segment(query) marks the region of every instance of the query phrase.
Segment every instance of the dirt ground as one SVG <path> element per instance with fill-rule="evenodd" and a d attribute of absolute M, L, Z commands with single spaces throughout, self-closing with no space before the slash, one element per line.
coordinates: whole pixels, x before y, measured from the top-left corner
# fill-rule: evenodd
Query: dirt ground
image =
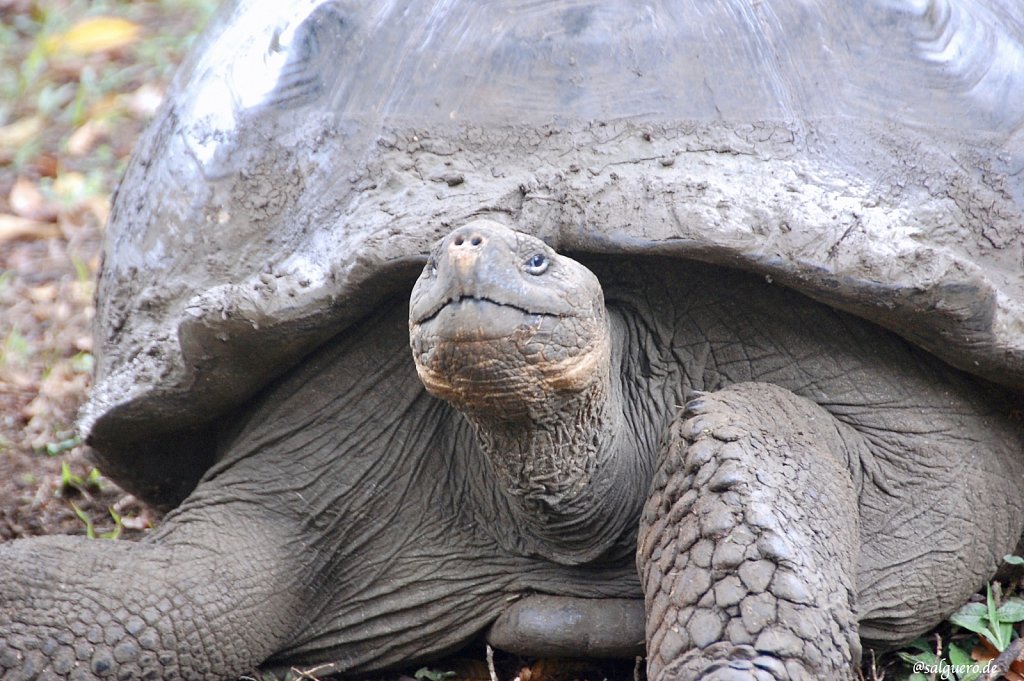
<path fill-rule="evenodd" d="M 0 0 L 0 540 L 47 533 L 106 534 L 120 526 L 123 537 L 139 536 L 157 517 L 92 469 L 74 429 L 75 416 L 89 385 L 93 359 L 91 333 L 94 284 L 111 193 L 138 135 L 156 110 L 173 69 L 214 7 L 212 0 L 167 0 L 151 3 L 92 3 L 79 0 Z"/>

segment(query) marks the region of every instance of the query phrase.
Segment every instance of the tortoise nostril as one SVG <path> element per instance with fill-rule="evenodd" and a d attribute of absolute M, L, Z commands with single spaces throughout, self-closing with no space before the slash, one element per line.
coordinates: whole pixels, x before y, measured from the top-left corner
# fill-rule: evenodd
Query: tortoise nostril
<path fill-rule="evenodd" d="M 478 233 L 469 232 L 467 233 L 456 234 L 452 240 L 452 247 L 460 247 L 464 245 L 469 245 L 473 247 L 480 247 L 486 239 Z"/>

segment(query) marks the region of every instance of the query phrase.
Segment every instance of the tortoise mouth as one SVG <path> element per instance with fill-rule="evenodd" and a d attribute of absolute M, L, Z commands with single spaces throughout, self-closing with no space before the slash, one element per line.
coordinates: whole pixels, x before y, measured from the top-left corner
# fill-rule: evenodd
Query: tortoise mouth
<path fill-rule="evenodd" d="M 500 301 L 487 296 L 462 294 L 447 298 L 436 305 L 414 322 L 416 324 L 424 324 L 438 317 L 445 308 L 457 307 L 477 303 L 483 306 L 489 305 L 491 306 L 508 308 L 519 311 L 522 315 L 559 317 L 564 315 L 553 312 L 533 310 L 523 305 L 506 301 Z"/>
<path fill-rule="evenodd" d="M 540 327 L 545 318 L 562 318 L 562 314 L 532 310 L 518 304 L 498 301 L 488 297 L 461 295 L 446 300 L 422 317 L 411 324 L 413 332 L 448 342 L 472 342 L 505 338 L 515 335 L 534 333 Z"/>

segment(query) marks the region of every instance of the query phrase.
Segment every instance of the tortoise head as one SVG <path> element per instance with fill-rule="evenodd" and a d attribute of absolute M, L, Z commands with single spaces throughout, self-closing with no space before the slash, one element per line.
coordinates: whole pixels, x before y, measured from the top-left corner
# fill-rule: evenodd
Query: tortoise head
<path fill-rule="evenodd" d="M 487 220 L 478 220 L 457 229 L 437 243 L 410 296 L 410 342 L 419 376 L 429 392 L 469 414 L 508 421 L 527 420 L 542 421 L 604 378 L 609 358 L 608 322 L 601 287 L 595 275 L 581 264 L 554 251 L 541 240 Z"/>

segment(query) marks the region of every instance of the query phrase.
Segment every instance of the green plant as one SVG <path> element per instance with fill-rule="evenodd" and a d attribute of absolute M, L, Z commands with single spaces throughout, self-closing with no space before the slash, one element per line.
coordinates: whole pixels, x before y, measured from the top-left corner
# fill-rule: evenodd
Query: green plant
<path fill-rule="evenodd" d="M 925 639 L 918 639 L 907 645 L 913 652 L 902 651 L 898 654 L 904 662 L 911 666 L 912 672 L 906 677 L 907 681 L 928 681 L 933 678 L 948 681 L 976 681 L 985 670 L 985 666 L 974 661 L 968 652 L 955 643 L 950 643 L 947 650 L 948 660 L 941 656 L 941 646 L 937 646 L 934 651 Z"/>
<path fill-rule="evenodd" d="M 949 618 L 951 623 L 973 632 L 984 638 L 998 651 L 1004 651 L 1013 639 L 1013 624 L 1024 620 L 1024 598 L 1011 598 L 999 604 L 998 586 L 994 589 L 990 583 L 987 590 L 986 603 L 967 603 Z"/>
<path fill-rule="evenodd" d="M 414 672 L 414 677 L 419 681 L 445 681 L 456 676 L 456 672 L 452 671 L 445 671 L 433 670 L 427 667 L 423 667 Z"/>
<path fill-rule="evenodd" d="M 71 358 L 71 364 L 72 370 L 78 373 L 92 374 L 95 363 L 93 354 L 87 352 L 79 352 Z"/>
<path fill-rule="evenodd" d="M 49 456 L 56 456 L 72 449 L 81 444 L 81 437 L 78 435 L 73 435 L 75 436 L 54 442 L 47 443 L 45 447 L 46 454 Z M 66 462 L 61 466 L 66 467 Z M 97 480 L 99 475 L 97 471 Z M 80 476 L 73 476 L 77 478 Z M 63 480 L 63 471 L 62 478 Z"/>
<path fill-rule="evenodd" d="M 925 681 L 933 678 L 951 681 L 973 681 L 986 672 L 991 660 L 977 660 L 969 653 L 984 641 L 993 651 L 1004 652 L 1015 637 L 1013 624 L 1024 621 L 1024 598 L 1014 597 L 1003 600 L 998 583 L 988 585 L 985 602 L 972 602 L 963 606 L 948 619 L 950 623 L 975 635 L 961 639 L 958 643 L 950 641 L 944 657 L 940 643 L 932 647 L 925 639 L 919 639 L 908 645 L 907 649 L 898 653 L 899 657 L 913 669 L 905 678 L 909 681 Z M 1004 561 L 1013 565 L 1024 565 L 1024 558 L 1009 555 L 1004 557 Z"/>
<path fill-rule="evenodd" d="M 20 367 L 26 366 L 32 354 L 32 348 L 30 343 L 17 327 L 11 329 L 4 340 L 2 347 L 0 347 L 0 366 L 9 365 Z"/>
<path fill-rule="evenodd" d="M 123 530 L 123 525 L 121 516 L 112 508 L 108 508 L 109 513 L 115 522 L 115 526 L 113 530 L 97 535 L 92 521 L 88 514 L 82 509 L 72 502 L 71 505 L 76 515 L 86 525 L 86 534 L 89 539 L 94 539 L 98 538 L 102 539 L 115 540 L 119 538 Z"/>
<path fill-rule="evenodd" d="M 92 468 L 85 478 L 73 472 L 66 461 L 61 463 L 61 491 L 74 490 L 84 495 L 88 495 L 89 491 L 94 491 L 100 489 L 100 481 L 102 476 L 96 468 Z"/>

